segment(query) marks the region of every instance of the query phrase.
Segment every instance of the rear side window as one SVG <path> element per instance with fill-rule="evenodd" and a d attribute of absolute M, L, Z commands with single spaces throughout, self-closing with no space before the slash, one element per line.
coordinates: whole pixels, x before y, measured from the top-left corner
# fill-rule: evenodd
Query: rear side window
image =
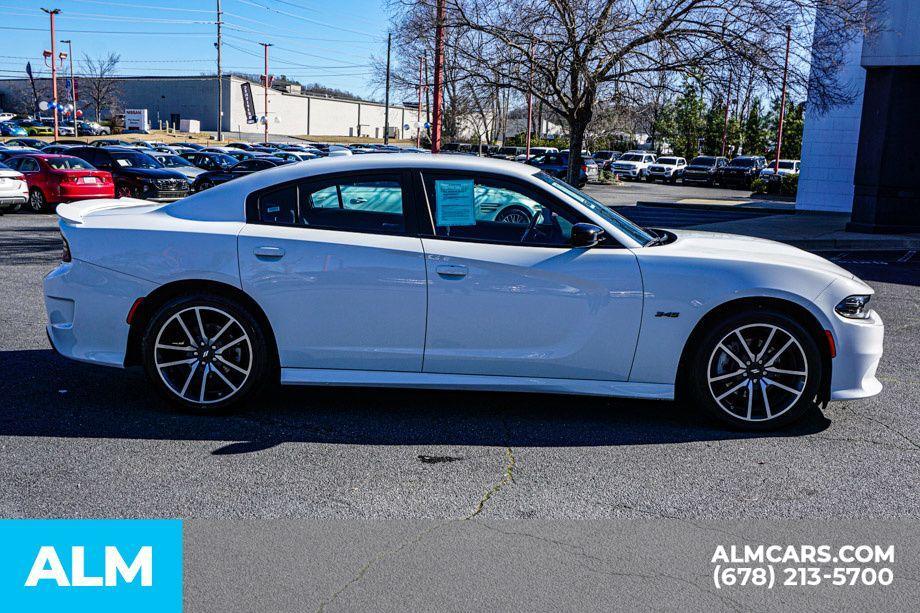
<path fill-rule="evenodd" d="M 302 185 L 300 196 L 300 216 L 302 224 L 309 227 L 380 233 L 405 233 L 404 195 L 400 181 L 395 177 L 381 178 L 353 178 L 332 182 Z"/>
<path fill-rule="evenodd" d="M 298 191 L 296 186 L 290 186 L 268 192 L 260 196 L 258 202 L 258 214 L 261 222 L 276 225 L 296 225 L 297 219 L 297 198 Z"/>
<path fill-rule="evenodd" d="M 405 196 L 400 175 L 388 173 L 302 181 L 262 193 L 249 201 L 250 221 L 266 224 L 299 226 L 305 228 L 388 234 L 405 234 L 407 225 L 404 206 Z"/>

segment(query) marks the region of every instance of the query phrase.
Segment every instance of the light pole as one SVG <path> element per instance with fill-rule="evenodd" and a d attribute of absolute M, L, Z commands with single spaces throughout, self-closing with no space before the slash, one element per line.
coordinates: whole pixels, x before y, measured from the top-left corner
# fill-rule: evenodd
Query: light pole
<path fill-rule="evenodd" d="M 728 86 L 725 101 L 725 108 L 721 155 L 723 158 L 726 154 L 727 140 L 729 121 L 731 103 L 732 73 L 729 73 Z"/>
<path fill-rule="evenodd" d="M 221 142 L 222 138 L 223 95 L 222 88 L 222 7 L 221 0 L 217 0 L 217 20 L 216 24 L 217 30 L 217 40 L 215 45 L 217 50 L 217 103 L 218 107 L 217 116 L 217 140 Z"/>
<path fill-rule="evenodd" d="M 525 159 L 529 161 L 530 159 L 532 121 L 533 73 L 533 39 L 530 43 L 529 56 L 528 91 L 527 96 L 527 123 L 526 142 Z"/>
<path fill-rule="evenodd" d="M 73 69 L 73 63 L 72 40 L 62 40 L 61 43 L 66 43 L 68 46 L 68 51 L 70 74 L 70 79 L 72 103 L 73 108 L 72 112 L 73 116 L 74 136 L 78 136 L 77 107 L 77 97 L 75 79 Z"/>
<path fill-rule="evenodd" d="M 264 73 L 263 77 L 264 93 L 264 143 L 268 142 L 269 125 L 268 114 L 268 91 L 271 84 L 269 74 L 269 53 L 268 48 L 273 45 L 266 43 L 258 43 L 264 47 Z"/>
<path fill-rule="evenodd" d="M 389 140 L 389 117 L 390 103 L 390 74 L 391 52 L 391 33 L 388 33 L 387 52 L 386 75 L 385 98 L 385 121 L 384 144 L 388 146 Z"/>
<path fill-rule="evenodd" d="M 53 120 L 54 128 L 54 139 L 58 141 L 59 135 L 59 126 L 57 110 L 57 104 L 58 100 L 57 93 L 57 63 L 55 42 L 55 16 L 61 13 L 61 9 L 50 9 L 42 8 L 43 11 L 50 15 L 50 23 L 51 51 L 45 51 L 43 55 L 47 65 L 50 57 L 50 66 L 52 74 L 52 89 L 54 108 Z"/>
<path fill-rule="evenodd" d="M 432 129 L 432 142 L 431 153 L 440 153 L 442 134 L 442 79 L 444 46 L 443 33 L 445 14 L 445 0 L 437 0 L 435 43 L 434 74 L 433 124 Z"/>
<path fill-rule="evenodd" d="M 791 26 L 786 24 L 785 28 L 787 37 L 786 46 L 784 70 L 783 74 L 781 99 L 776 148 L 774 167 L 774 174 L 778 174 L 781 153 L 783 129 L 784 125 L 788 70 L 791 41 Z"/>

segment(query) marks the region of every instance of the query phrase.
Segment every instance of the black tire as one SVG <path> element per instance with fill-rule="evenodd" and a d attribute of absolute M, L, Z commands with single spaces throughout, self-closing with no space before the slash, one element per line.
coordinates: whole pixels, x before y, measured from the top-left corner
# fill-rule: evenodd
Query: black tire
<path fill-rule="evenodd" d="M 690 357 L 687 389 L 696 405 L 707 414 L 735 429 L 759 431 L 781 428 L 797 421 L 815 409 L 823 372 L 821 352 L 814 338 L 798 321 L 781 312 L 765 309 L 757 309 L 721 320 L 703 335 Z M 751 360 L 735 334 L 740 329 L 743 340 L 756 359 Z M 777 373 L 777 369 L 786 373 L 805 372 L 806 376 Z M 730 376 L 735 371 L 744 371 L 741 375 Z M 770 336 L 772 327 L 777 330 Z M 769 340 L 765 351 L 763 345 Z"/>
<path fill-rule="evenodd" d="M 142 352 L 144 368 L 151 383 L 166 400 L 174 406 L 199 413 L 218 413 L 240 406 L 263 389 L 273 370 L 265 333 L 256 318 L 238 302 L 218 295 L 200 293 L 175 298 L 162 305 L 150 319 L 142 337 Z M 202 344 L 198 315 L 207 335 L 216 335 L 217 344 Z M 224 332 L 218 333 L 227 321 L 222 316 L 235 320 Z M 172 364 L 174 356 L 176 361 L 192 360 L 194 364 Z M 194 352 L 185 348 L 193 346 Z M 181 329 L 184 322 L 187 331 Z M 243 376 L 240 369 L 248 372 Z"/>
<path fill-rule="evenodd" d="M 35 213 L 44 213 L 48 211 L 48 203 L 42 191 L 38 188 L 31 188 L 29 195 L 29 200 L 27 204 L 30 210 Z"/>
<path fill-rule="evenodd" d="M 532 219 L 532 214 L 525 207 L 513 205 L 501 210 L 496 216 L 494 221 L 501 223 L 509 222 L 519 224 L 525 224 L 529 225 Z"/>
<path fill-rule="evenodd" d="M 196 191 L 203 191 L 211 188 L 215 185 L 209 181 L 205 180 L 200 183 L 197 188 Z"/>

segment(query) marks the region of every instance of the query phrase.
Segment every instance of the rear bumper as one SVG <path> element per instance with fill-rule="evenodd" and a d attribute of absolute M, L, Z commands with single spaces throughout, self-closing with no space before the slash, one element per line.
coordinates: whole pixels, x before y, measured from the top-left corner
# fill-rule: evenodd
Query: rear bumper
<path fill-rule="evenodd" d="M 85 362 L 123 368 L 129 331 L 126 317 L 135 299 L 148 294 L 156 287 L 152 283 L 78 260 L 68 263 L 62 263 L 44 278 L 45 303 L 48 319 L 46 330 L 53 348 L 64 357 Z"/>
<path fill-rule="evenodd" d="M 115 187 L 113 183 L 101 185 L 89 185 L 83 186 L 79 185 L 69 186 L 62 186 L 58 192 L 57 197 L 59 201 L 71 201 L 91 199 L 109 199 L 114 198 L 115 191 Z"/>

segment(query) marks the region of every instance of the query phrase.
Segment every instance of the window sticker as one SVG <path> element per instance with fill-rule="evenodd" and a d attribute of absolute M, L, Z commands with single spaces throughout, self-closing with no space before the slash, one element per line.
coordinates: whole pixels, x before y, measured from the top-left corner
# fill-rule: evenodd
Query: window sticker
<path fill-rule="evenodd" d="M 440 227 L 461 226 L 470 226 L 476 223 L 475 214 L 474 181 L 470 180 L 435 180 L 436 204 L 436 225 Z"/>
<path fill-rule="evenodd" d="M 126 167 L 130 166 L 130 162 L 126 159 L 118 159 L 114 160 L 122 167 Z"/>

